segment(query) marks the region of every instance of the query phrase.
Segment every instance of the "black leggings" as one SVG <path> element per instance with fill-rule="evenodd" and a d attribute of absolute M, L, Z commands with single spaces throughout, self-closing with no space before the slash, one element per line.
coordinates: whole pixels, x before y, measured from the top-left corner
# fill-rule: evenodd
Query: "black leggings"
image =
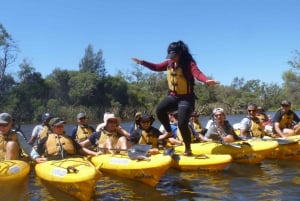
<path fill-rule="evenodd" d="M 191 136 L 188 124 L 190 117 L 190 116 L 194 109 L 195 101 L 195 95 L 182 97 L 173 96 L 169 95 L 162 101 L 157 105 L 156 112 L 157 116 L 159 120 L 162 124 L 167 132 L 171 132 L 171 128 L 169 119 L 168 114 L 168 112 L 178 111 L 178 127 L 182 135 L 186 150 L 191 150 Z"/>

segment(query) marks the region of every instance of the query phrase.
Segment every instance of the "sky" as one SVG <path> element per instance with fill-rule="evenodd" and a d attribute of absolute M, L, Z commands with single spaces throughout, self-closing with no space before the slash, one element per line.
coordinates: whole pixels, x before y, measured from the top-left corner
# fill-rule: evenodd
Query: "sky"
<path fill-rule="evenodd" d="M 9 69 L 13 72 L 17 72 L 20 63 L 25 59 L 39 72 L 45 77 L 50 74 L 56 68 L 71 70 L 79 70 L 79 64 L 88 45 L 92 45 L 95 53 L 102 49 L 107 72 L 111 75 L 121 72 L 125 74 L 130 74 L 134 71 L 136 64 L 130 59 L 134 57 L 155 63 L 165 61 L 168 45 L 172 42 L 181 40 L 187 44 L 201 71 L 224 85 L 230 85 L 235 77 L 247 80 L 257 79 L 268 84 L 283 84 L 282 73 L 292 68 L 287 63 L 295 57 L 295 50 L 300 50 L 300 31 L 299 20 L 300 0 L 294 0 L 148 0 L 53 0 L 49 1 L 33 0 L 10 0 L 1 3 L 0 22 L 16 42 L 19 48 L 18 59 Z M 152 72 L 145 68 L 145 72 Z"/>

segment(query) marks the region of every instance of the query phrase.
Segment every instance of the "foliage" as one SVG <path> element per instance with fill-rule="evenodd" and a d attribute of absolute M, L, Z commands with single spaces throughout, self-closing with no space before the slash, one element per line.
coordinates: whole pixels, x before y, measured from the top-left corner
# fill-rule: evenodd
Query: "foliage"
<path fill-rule="evenodd" d="M 48 112 L 55 116 L 59 116 L 74 122 L 77 112 L 86 112 L 91 120 L 102 121 L 103 113 L 109 111 L 127 119 L 133 119 L 135 113 L 139 111 L 154 114 L 156 106 L 167 94 L 168 89 L 165 72 L 153 72 L 139 65 L 133 66 L 132 71 L 127 74 L 120 72 L 114 76 L 106 74 L 105 63 L 102 50 L 99 50 L 94 54 L 93 46 L 89 44 L 85 50 L 85 54 L 79 63 L 78 70 L 67 70 L 57 67 L 44 79 L 40 72 L 36 72 L 36 68 L 25 59 L 20 65 L 17 73 L 18 77 L 14 77 L 6 72 L 7 68 L 15 61 L 17 50 L 16 45 L 11 37 L 0 23 L 0 105 L 1 111 L 11 112 L 18 121 L 40 121 L 41 113 Z M 231 85 L 227 86 L 222 85 L 211 87 L 199 82 L 195 82 L 195 94 L 197 98 L 195 109 L 205 115 L 209 115 L 215 107 L 223 107 L 228 114 L 244 113 L 248 103 L 253 102 L 263 107 L 267 110 L 276 110 L 283 99 L 289 99 L 293 104 L 293 108 L 300 109 L 300 101 L 298 98 L 300 94 L 300 52 L 294 51 L 295 56 L 287 63 L 291 68 L 284 72 L 282 76 L 284 82 L 283 87 L 273 83 L 265 83 L 260 80 L 245 80 L 244 78 L 234 77 Z"/>

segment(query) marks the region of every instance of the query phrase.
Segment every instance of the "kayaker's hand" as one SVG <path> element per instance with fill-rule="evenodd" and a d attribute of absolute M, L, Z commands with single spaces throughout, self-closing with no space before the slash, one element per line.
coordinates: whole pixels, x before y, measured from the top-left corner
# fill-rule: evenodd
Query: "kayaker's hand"
<path fill-rule="evenodd" d="M 136 58 L 132 58 L 132 60 L 138 64 L 141 64 L 142 60 Z"/>
<path fill-rule="evenodd" d="M 219 82 L 214 80 L 208 80 L 204 83 L 207 84 L 209 86 L 214 86 L 219 84 Z"/>
<path fill-rule="evenodd" d="M 42 163 L 48 161 L 47 158 L 37 157 L 39 158 L 35 158 L 35 162 L 40 163 Z"/>
<path fill-rule="evenodd" d="M 159 149 L 157 148 L 153 148 L 149 150 L 149 152 L 151 155 L 158 154 L 159 153 Z"/>

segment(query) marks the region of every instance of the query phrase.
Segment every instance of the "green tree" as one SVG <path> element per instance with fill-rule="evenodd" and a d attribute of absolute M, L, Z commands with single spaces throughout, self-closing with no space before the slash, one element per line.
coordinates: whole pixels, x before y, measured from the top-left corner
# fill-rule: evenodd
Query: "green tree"
<path fill-rule="evenodd" d="M 89 44 L 85 51 L 85 55 L 84 56 L 81 60 L 79 67 L 80 72 L 84 72 L 97 73 L 100 77 L 104 77 L 106 75 L 105 62 L 103 58 L 103 54 L 102 50 L 98 50 L 98 52 L 96 53 L 94 53 L 93 46 Z"/>
<path fill-rule="evenodd" d="M 0 22 L 0 104 L 1 106 L 4 102 L 3 101 L 8 97 L 6 97 L 9 90 L 13 85 L 14 84 L 14 80 L 12 76 L 7 74 L 6 72 L 9 66 L 13 63 L 14 63 L 17 57 L 17 53 L 18 49 L 15 42 L 12 37 L 6 30 L 2 24 Z"/>

